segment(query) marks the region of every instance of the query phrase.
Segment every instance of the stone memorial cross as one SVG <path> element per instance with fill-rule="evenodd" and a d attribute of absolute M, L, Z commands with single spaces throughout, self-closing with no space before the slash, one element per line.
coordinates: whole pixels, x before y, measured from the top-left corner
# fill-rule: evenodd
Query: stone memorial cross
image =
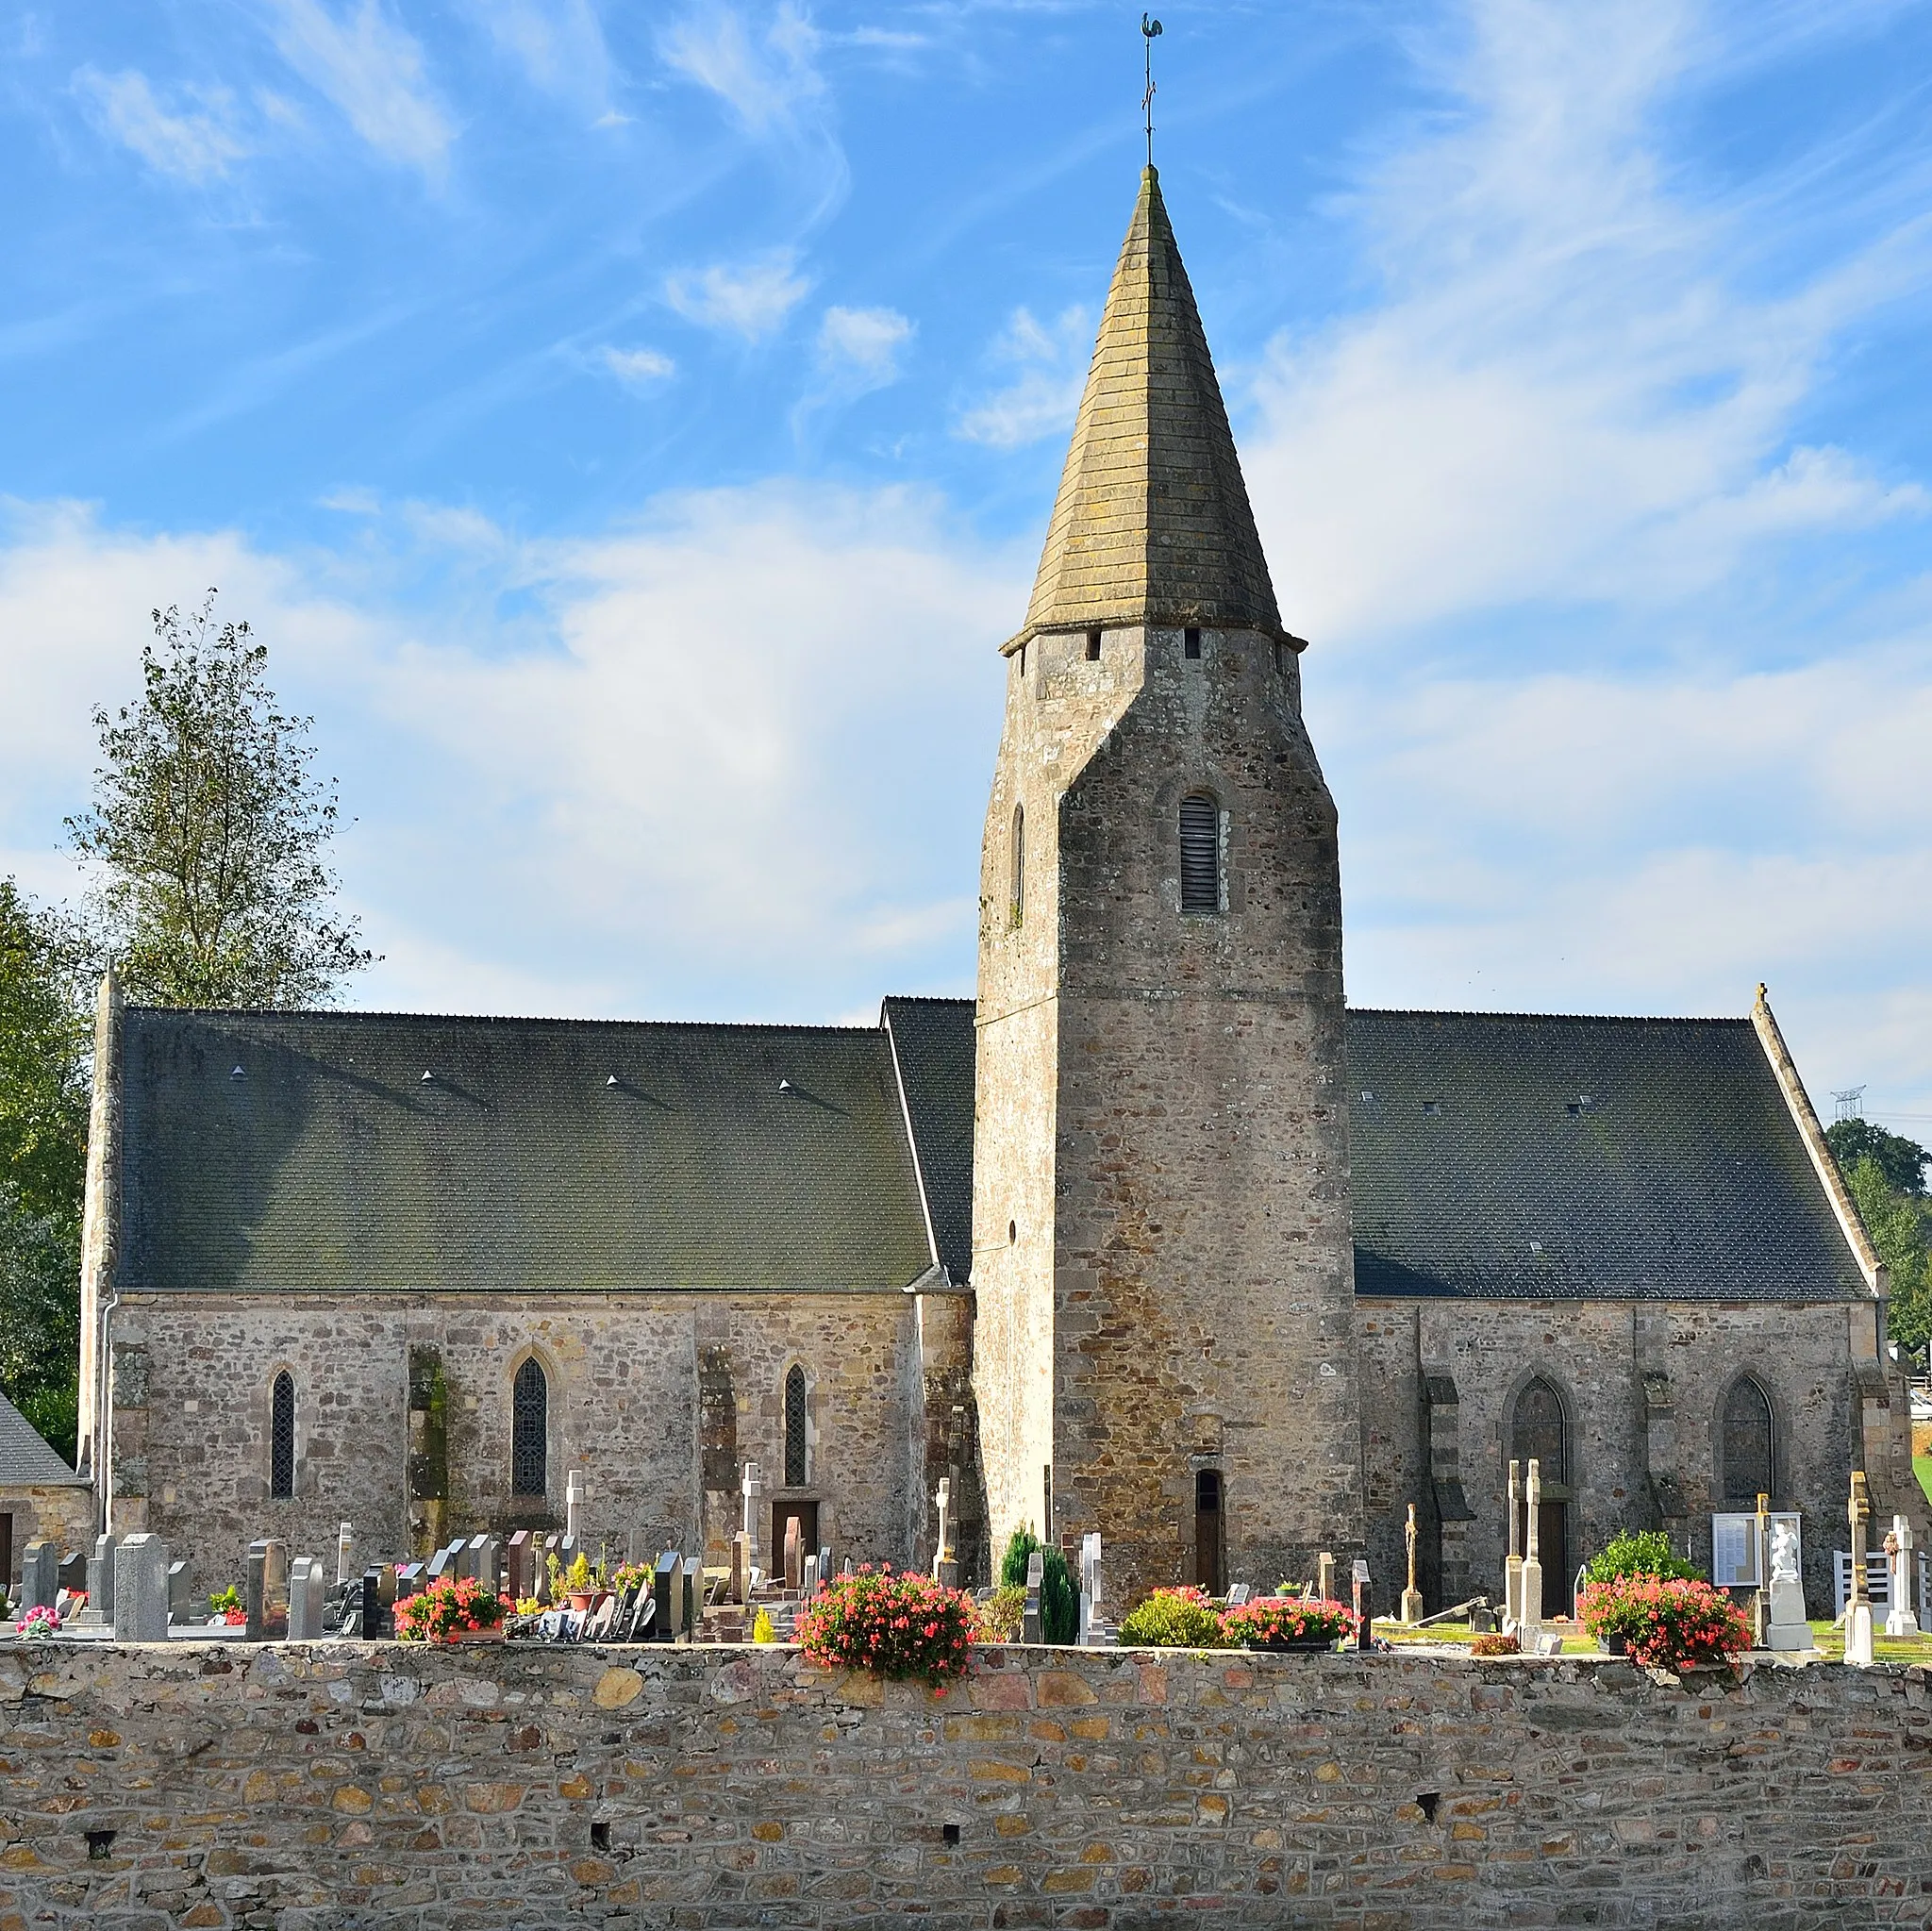
<path fill-rule="evenodd" d="M 761 1469 L 759 1464 L 748 1460 L 744 1465 L 741 1482 L 742 1509 L 741 1531 L 746 1540 L 748 1563 L 756 1564 L 758 1546 L 756 1523 L 756 1503 L 761 1489 Z"/>
<path fill-rule="evenodd" d="M 1028 1556 L 1023 1622 L 1023 1641 L 1029 1644 L 1038 1644 L 1043 1640 L 1041 1596 L 1043 1578 L 1043 1553 L 1037 1549 Z"/>
<path fill-rule="evenodd" d="M 1419 1533 L 1415 1503 L 1407 1504 L 1407 1516 L 1405 1530 L 1407 1567 L 1407 1585 L 1401 1598 L 1399 1620 L 1407 1625 L 1420 1622 L 1424 1612 L 1422 1596 L 1417 1586 L 1417 1551 Z"/>
<path fill-rule="evenodd" d="M 1885 1626 L 1889 1638 L 1917 1637 L 1921 1628 L 1913 1609 L 1914 1583 L 1912 1556 L 1916 1540 L 1907 1517 L 1895 1514 L 1891 1531 L 1886 1537 L 1884 1545 L 1890 1559 L 1890 1604 Z"/>
<path fill-rule="evenodd" d="M 1851 1581 L 1846 1611 L 1844 1662 L 1851 1667 L 1871 1667 L 1874 1661 L 1871 1605 L 1865 1594 L 1866 1525 L 1871 1512 L 1865 1472 L 1853 1471 L 1847 1510 L 1851 1545 Z"/>
<path fill-rule="evenodd" d="M 942 1477 L 939 1482 L 935 1497 L 938 1514 L 938 1538 L 931 1573 L 936 1581 L 941 1578 L 942 1568 L 950 1558 L 949 1540 L 950 1478 Z"/>
<path fill-rule="evenodd" d="M 1518 1638 L 1526 1649 L 1532 1648 L 1541 1630 L 1542 1575 L 1540 1556 L 1540 1511 L 1541 1496 L 1540 1463 L 1536 1457 L 1528 1459 L 1524 1490 L 1524 1549 L 1519 1574 Z"/>
<path fill-rule="evenodd" d="M 1507 1552 L 1506 1561 L 1504 1632 L 1513 1634 L 1521 1619 L 1521 1572 L 1523 1556 L 1521 1535 L 1521 1463 L 1512 1458 L 1508 1465 L 1507 1487 Z"/>

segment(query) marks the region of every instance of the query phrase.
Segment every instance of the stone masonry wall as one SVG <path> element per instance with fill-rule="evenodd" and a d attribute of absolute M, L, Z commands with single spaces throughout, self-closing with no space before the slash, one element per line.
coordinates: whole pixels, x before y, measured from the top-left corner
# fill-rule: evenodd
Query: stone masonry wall
<path fill-rule="evenodd" d="M 1461 1489 L 1474 1518 L 1465 1533 L 1474 1587 L 1500 1601 L 1506 1547 L 1508 1435 L 1516 1394 L 1537 1375 L 1559 1390 L 1569 1422 L 1571 1571 L 1621 1528 L 1657 1526 L 1650 1478 L 1668 1475 L 1685 1510 L 1694 1560 L 1710 1564 L 1710 1513 L 1737 1504 L 1722 1495 L 1720 1415 L 1732 1381 L 1748 1371 L 1773 1403 L 1774 1506 L 1801 1510 L 1805 1588 L 1813 1615 L 1832 1612 L 1831 1551 L 1848 1545 L 1844 1510 L 1858 1428 L 1846 1324 L 1865 1311 L 1840 1302 L 1802 1306 L 1757 1304 L 1395 1301 L 1363 1299 L 1357 1303 L 1373 1572 L 1399 1590 L 1407 1503 L 1433 1527 L 1421 1373 L 1449 1373 L 1457 1390 Z M 1909 1509 L 1922 1540 L 1928 1533 L 1923 1497 L 1899 1495 L 1891 1505 Z M 1886 1524 L 1874 1523 L 1873 1547 Z"/>
<path fill-rule="evenodd" d="M 736 1526 L 736 1504 L 706 1496 L 698 1420 L 700 1355 L 729 1369 L 737 1458 L 759 1460 L 766 1473 L 759 1547 L 770 1541 L 770 1501 L 782 1495 L 818 1500 L 821 1539 L 858 1559 L 912 1560 L 924 1446 L 919 1345 L 912 1297 L 894 1295 L 363 1296 L 264 1298 L 236 1295 L 125 1297 L 115 1318 L 117 1530 L 149 1526 L 192 1563 L 197 1589 L 237 1579 L 248 1540 L 268 1533 L 285 1538 L 295 1554 L 333 1551 L 339 1523 L 351 1521 L 365 1555 L 407 1553 L 408 1360 L 411 1343 L 439 1348 L 448 1390 L 449 1524 L 452 1530 L 560 1523 L 568 1471 L 586 1473 L 585 1532 L 622 1552 L 634 1530 L 641 1549 L 687 1548 Z M 548 1380 L 548 1496 L 510 1496 L 510 1394 L 517 1367 L 534 1352 Z M 283 1367 L 296 1383 L 296 1494 L 269 1497 L 270 1387 Z M 808 1483 L 784 1489 L 783 1381 L 794 1361 L 808 1373 Z M 122 1447 L 139 1439 L 140 1516 L 121 1490 Z M 143 1404 L 130 1427 L 121 1392 L 137 1390 Z"/>
<path fill-rule="evenodd" d="M 0 1651 L 0 1926 L 204 1927 L 729 1926 L 1377 1926 L 1389 1931 L 1510 1924 L 1834 1926 L 1932 1923 L 1932 1871 L 1924 1843 L 1932 1731 L 1924 1671 L 1816 1669 L 1656 1679 L 1624 1663 L 1194 1656 L 1161 1652 L 991 1651 L 949 1695 L 817 1673 L 791 1650 L 413 1649 L 351 1644 L 257 1648 L 179 1642 L 138 1649 L 43 1644 Z"/>

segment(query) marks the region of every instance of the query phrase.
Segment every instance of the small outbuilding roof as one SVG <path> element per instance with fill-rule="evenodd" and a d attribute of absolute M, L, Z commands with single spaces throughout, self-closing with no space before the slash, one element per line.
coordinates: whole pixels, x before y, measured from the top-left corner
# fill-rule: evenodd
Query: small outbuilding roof
<path fill-rule="evenodd" d="M 67 1485 L 90 1486 L 87 1477 L 77 1474 L 5 1396 L 0 1394 L 0 1490 Z"/>

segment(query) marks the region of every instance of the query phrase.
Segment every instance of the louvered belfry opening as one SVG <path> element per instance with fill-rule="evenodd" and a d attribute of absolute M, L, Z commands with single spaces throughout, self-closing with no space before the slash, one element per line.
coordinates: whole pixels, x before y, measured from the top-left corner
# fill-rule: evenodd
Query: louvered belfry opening
<path fill-rule="evenodd" d="M 294 1385 L 291 1374 L 285 1371 L 276 1374 L 272 1390 L 271 1437 L 271 1496 L 276 1499 L 288 1499 L 293 1496 L 295 1457 L 295 1407 Z"/>
<path fill-rule="evenodd" d="M 1196 793 L 1182 799 L 1179 815 L 1181 868 L 1181 907 L 1184 913 L 1217 913 L 1221 908 L 1219 807 L 1210 795 Z"/>
<path fill-rule="evenodd" d="M 803 1487 L 807 1481 L 807 1382 L 802 1367 L 794 1365 L 788 1373 L 785 1385 L 785 1482 L 788 1487 Z"/>
<path fill-rule="evenodd" d="M 1723 1418 L 1723 1456 L 1724 1499 L 1755 1505 L 1758 1493 L 1773 1494 L 1773 1419 L 1769 1402 L 1760 1385 L 1747 1374 L 1733 1384 L 1725 1402 Z"/>
<path fill-rule="evenodd" d="M 513 1383 L 511 1493 L 521 1496 L 543 1496 L 547 1490 L 547 1379 L 540 1362 L 531 1357 L 519 1367 Z"/>

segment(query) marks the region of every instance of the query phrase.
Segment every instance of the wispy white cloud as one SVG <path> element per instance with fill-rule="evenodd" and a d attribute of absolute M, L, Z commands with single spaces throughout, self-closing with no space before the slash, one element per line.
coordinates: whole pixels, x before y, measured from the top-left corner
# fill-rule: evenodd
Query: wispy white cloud
<path fill-rule="evenodd" d="M 648 347 L 623 349 L 608 345 L 601 351 L 601 359 L 606 369 L 626 387 L 640 390 L 652 387 L 671 376 L 676 368 L 674 360 L 663 353 Z"/>
<path fill-rule="evenodd" d="M 590 0 L 464 0 L 465 10 L 523 75 L 538 90 L 578 104 L 600 120 L 620 118 L 611 106 L 613 90 L 618 78 L 599 16 Z"/>
<path fill-rule="evenodd" d="M 744 9 L 715 3 L 692 8 L 664 27 L 658 38 L 659 54 L 674 71 L 719 96 L 748 133 L 798 137 L 826 104 L 826 87 L 815 60 L 819 38 L 808 13 L 788 2 L 771 9 L 761 28 L 748 23 Z"/>
<path fill-rule="evenodd" d="M 676 312 L 699 325 L 756 341 L 774 331 L 809 291 L 810 281 L 799 273 L 796 250 L 780 249 L 737 263 L 724 263 L 675 271 L 665 279 L 664 297 Z"/>
<path fill-rule="evenodd" d="M 990 354 L 989 361 L 1011 374 L 1011 380 L 960 413 L 954 432 L 962 439 L 999 448 L 1014 448 L 1069 430 L 1077 411 L 1092 341 L 1091 309 L 1077 306 L 1067 308 L 1050 325 L 1041 325 L 1025 307 L 1016 309 Z"/>
<path fill-rule="evenodd" d="M 164 108 L 145 75 L 134 69 L 108 75 L 89 64 L 75 71 L 72 83 L 75 93 L 99 130 L 123 144 L 158 173 L 197 184 L 220 177 L 250 152 L 232 95 L 221 89 L 191 92 L 194 106 L 171 111 Z"/>
<path fill-rule="evenodd" d="M 890 308 L 830 308 L 825 311 L 819 332 L 818 352 L 821 368 L 829 379 L 852 394 L 890 385 L 900 377 L 900 354 L 911 340 L 916 328 L 908 317 Z"/>
<path fill-rule="evenodd" d="M 347 0 L 340 14 L 319 0 L 266 0 L 268 26 L 278 51 L 302 78 L 334 105 L 366 143 L 389 159 L 419 169 L 433 179 L 441 176 L 457 130 L 428 81 L 422 44 L 389 12 L 383 0 Z"/>

